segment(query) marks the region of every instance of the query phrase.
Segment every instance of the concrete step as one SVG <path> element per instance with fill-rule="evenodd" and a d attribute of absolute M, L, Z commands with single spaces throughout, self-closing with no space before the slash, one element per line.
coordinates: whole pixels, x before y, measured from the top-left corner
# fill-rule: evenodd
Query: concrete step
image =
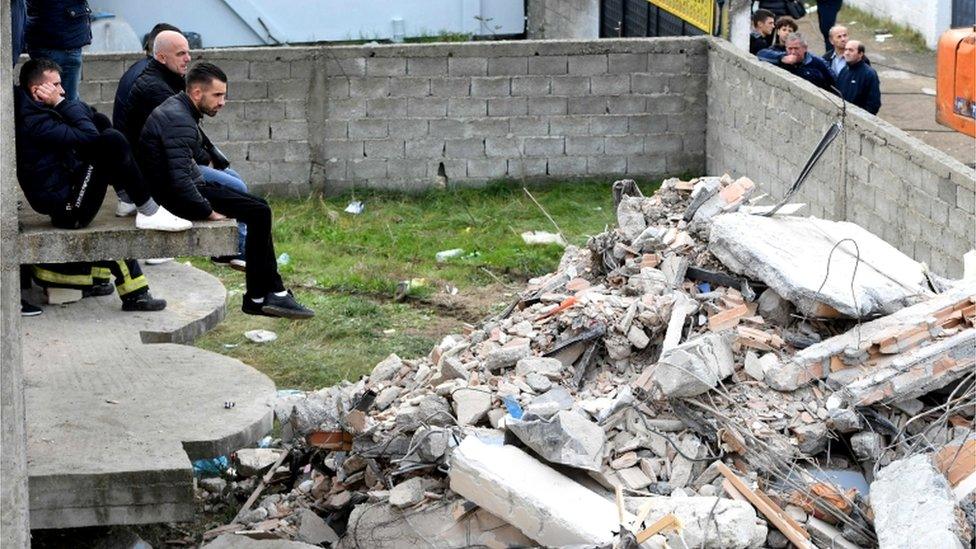
<path fill-rule="evenodd" d="M 21 235 L 21 263 L 56 263 L 108 259 L 157 257 L 171 257 L 181 255 L 208 256 L 234 254 L 237 249 L 237 235 L 236 224 L 233 220 L 196 222 L 190 230 L 175 233 L 137 229 L 133 217 L 119 218 L 114 215 L 117 200 L 113 197 L 108 197 L 93 222 L 86 228 L 78 230 L 59 229 L 52 226 L 49 217 L 38 214 L 29 208 L 24 200 L 19 216 Z"/>
<path fill-rule="evenodd" d="M 86 299 L 70 305 L 45 307 L 42 315 L 22 320 L 28 439 L 28 462 L 31 528 L 57 528 L 178 521 L 193 517 L 192 460 L 223 455 L 254 442 L 272 429 L 274 385 L 269 378 L 237 360 L 173 342 L 189 342 L 224 318 L 226 291 L 215 277 L 185 264 L 169 263 L 144 267 L 153 294 L 170 302 L 165 311 L 153 313 L 123 313 L 117 295 Z"/>

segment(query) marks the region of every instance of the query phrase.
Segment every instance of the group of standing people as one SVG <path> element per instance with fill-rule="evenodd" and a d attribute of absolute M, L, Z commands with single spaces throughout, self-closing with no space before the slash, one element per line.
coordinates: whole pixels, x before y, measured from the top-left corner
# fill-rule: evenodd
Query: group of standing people
<path fill-rule="evenodd" d="M 875 115 L 881 107 L 880 83 L 877 73 L 871 66 L 863 42 L 850 39 L 847 27 L 835 24 L 842 0 L 817 0 L 820 29 L 824 36 L 826 51 L 822 57 L 810 53 L 806 38 L 801 34 L 796 20 L 787 14 L 786 6 L 787 0 L 761 0 L 759 8 L 752 13 L 752 27 L 749 49 L 759 60 L 773 64 L 812 83 L 821 88 L 841 96 L 845 100 Z"/>
<path fill-rule="evenodd" d="M 136 227 L 149 230 L 180 231 L 189 229 L 194 221 L 233 218 L 239 221 L 239 254 L 215 259 L 245 271 L 247 289 L 241 309 L 247 314 L 306 319 L 315 314 L 297 302 L 278 274 L 271 231 L 272 213 L 267 201 L 248 193 L 246 184 L 199 126 L 203 116 L 215 117 L 226 102 L 228 78 L 220 68 L 207 62 L 190 67 L 191 56 L 187 39 L 172 25 L 158 24 L 146 38 L 147 57 L 132 65 L 120 81 L 111 119 L 78 99 L 82 47 L 91 41 L 90 10 L 85 0 L 33 0 L 13 11 L 14 63 L 24 45 L 32 58 L 22 66 L 15 91 L 18 182 L 32 208 L 50 217 L 53 225 L 69 230 L 89 226 L 102 204 L 109 184 L 114 187 L 119 199 L 115 214 L 120 217 L 135 216 Z M 117 290 L 126 311 L 161 311 L 167 302 L 152 297 L 136 260 L 127 259 L 79 264 L 33 266 L 32 275 L 37 282 L 84 289 L 87 295 L 105 295 Z M 110 273 L 115 279 L 115 287 L 106 284 Z"/>

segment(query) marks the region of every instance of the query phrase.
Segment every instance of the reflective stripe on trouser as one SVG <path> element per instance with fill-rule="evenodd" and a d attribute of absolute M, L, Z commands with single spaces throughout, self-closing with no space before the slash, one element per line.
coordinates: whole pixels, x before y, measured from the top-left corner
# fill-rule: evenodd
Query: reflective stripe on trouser
<path fill-rule="evenodd" d="M 111 281 L 112 277 L 111 270 L 107 268 L 92 265 L 92 273 L 93 283 L 98 284 L 107 283 Z"/>
<path fill-rule="evenodd" d="M 117 260 L 113 261 L 99 261 L 92 263 L 73 263 L 32 265 L 32 275 L 41 287 L 57 287 L 83 289 L 92 286 L 95 280 L 108 280 L 107 273 L 114 277 L 117 291 L 120 297 L 137 292 L 148 290 L 148 282 L 135 260 Z"/>

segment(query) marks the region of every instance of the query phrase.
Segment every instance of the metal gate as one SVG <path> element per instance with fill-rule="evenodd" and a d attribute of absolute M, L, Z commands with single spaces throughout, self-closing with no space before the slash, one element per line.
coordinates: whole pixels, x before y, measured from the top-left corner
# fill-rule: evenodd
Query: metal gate
<path fill-rule="evenodd" d="M 952 17 L 951 27 L 956 28 L 976 25 L 976 0 L 953 0 L 952 5 Z"/>
<path fill-rule="evenodd" d="M 600 37 L 644 37 L 667 36 L 690 36 L 707 34 L 705 32 L 674 15 L 652 4 L 646 0 L 601 0 L 601 6 Z"/>

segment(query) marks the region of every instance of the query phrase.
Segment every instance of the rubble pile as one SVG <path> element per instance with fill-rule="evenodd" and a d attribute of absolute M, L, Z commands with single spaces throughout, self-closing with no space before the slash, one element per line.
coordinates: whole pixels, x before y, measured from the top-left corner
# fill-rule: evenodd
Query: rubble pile
<path fill-rule="evenodd" d="M 973 539 L 976 441 L 973 433 L 976 281 L 945 281 L 855 224 L 786 215 L 803 207 L 788 204 L 772 217 L 753 181 L 725 176 L 666 181 L 653 196 L 644 197 L 632 180 L 613 184 L 619 226 L 591 238 L 585 248 L 568 247 L 555 273 L 531 280 L 505 312 L 442 340 L 427 356 L 411 360 L 389 355 L 365 378 L 309 393 L 283 395 L 275 406 L 285 450 L 238 451 L 233 483 L 204 478 L 199 484 L 213 502 L 248 497 L 233 522 L 207 533 L 207 540 L 228 533 L 344 547 L 462 546 L 701 547 L 968 547 Z"/>

